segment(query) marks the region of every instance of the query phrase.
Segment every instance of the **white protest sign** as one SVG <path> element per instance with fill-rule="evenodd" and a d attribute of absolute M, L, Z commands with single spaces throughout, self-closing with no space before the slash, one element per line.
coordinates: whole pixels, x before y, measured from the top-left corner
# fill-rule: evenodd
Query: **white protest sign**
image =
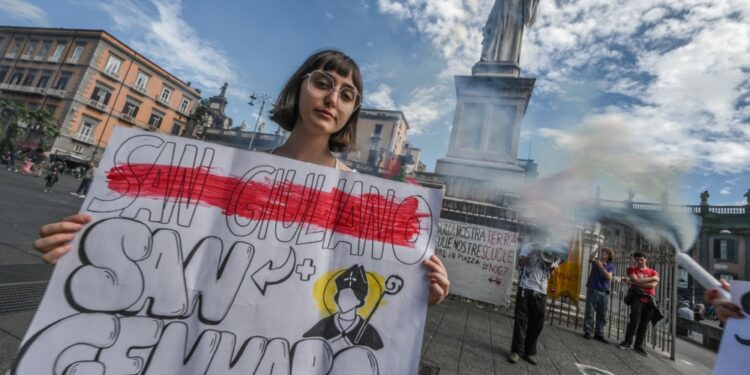
<path fill-rule="evenodd" d="M 507 306 L 510 302 L 510 298 L 518 241 L 518 233 L 484 226 L 441 219 L 439 226 L 439 237 L 436 252 L 443 260 L 451 279 L 451 293 L 473 299 L 501 306 Z"/>
<path fill-rule="evenodd" d="M 113 134 L 81 211 L 95 217 L 73 241 L 73 250 L 59 261 L 38 312 L 21 346 L 12 374 L 314 374 L 416 374 L 427 308 L 428 280 L 423 261 L 434 252 L 441 195 L 440 191 L 332 169 L 270 155 L 237 150 L 193 140 L 118 128 Z"/>
<path fill-rule="evenodd" d="M 750 282 L 746 281 L 731 281 L 731 291 L 732 301 L 735 305 L 739 306 L 745 316 L 745 319 L 727 319 L 714 368 L 713 374 L 722 375 L 746 375 L 750 366 Z"/>

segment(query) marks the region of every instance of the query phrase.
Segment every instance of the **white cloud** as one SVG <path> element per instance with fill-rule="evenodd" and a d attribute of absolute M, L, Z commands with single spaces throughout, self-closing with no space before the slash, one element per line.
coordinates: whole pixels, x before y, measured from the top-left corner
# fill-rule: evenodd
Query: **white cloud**
<path fill-rule="evenodd" d="M 368 94 L 365 99 L 367 105 L 372 106 L 376 108 L 389 109 L 395 108 L 395 104 L 391 96 L 392 94 L 392 88 L 385 84 L 379 83 L 373 92 Z"/>
<path fill-rule="evenodd" d="M 91 4 L 105 11 L 115 22 L 115 29 L 133 35 L 127 42 L 135 49 L 185 81 L 196 82 L 208 90 L 216 90 L 225 82 L 237 84 L 238 80 L 233 63 L 226 53 L 215 43 L 200 36 L 197 31 L 182 18 L 182 0 L 151 0 L 152 9 L 142 3 L 129 0 L 94 1 Z M 132 33 L 141 29 L 142 34 Z"/>
<path fill-rule="evenodd" d="M 403 112 L 410 126 L 409 134 L 414 135 L 423 133 L 431 123 L 449 113 L 453 108 L 454 103 L 447 96 L 446 91 L 448 87 L 442 86 L 424 87 L 416 88 L 407 96 L 412 99 L 403 104 L 398 105 L 392 97 L 393 91 L 391 87 L 383 83 L 379 83 L 376 87 L 373 92 L 367 94 L 365 98 L 365 105 L 371 107 L 375 108 L 399 110 Z"/>
<path fill-rule="evenodd" d="M 20 0 L 0 0 L 0 11 L 15 19 L 27 20 L 36 25 L 45 26 L 49 25 L 47 13 L 40 8 L 26 1 Z"/>
<path fill-rule="evenodd" d="M 722 195 L 727 196 L 731 194 L 731 190 L 730 188 L 725 186 L 718 192 Z"/>

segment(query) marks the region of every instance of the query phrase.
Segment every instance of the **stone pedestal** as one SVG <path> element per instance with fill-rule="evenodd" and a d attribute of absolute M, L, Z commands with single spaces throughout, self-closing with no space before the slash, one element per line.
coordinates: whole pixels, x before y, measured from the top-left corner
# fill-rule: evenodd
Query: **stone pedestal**
<path fill-rule="evenodd" d="M 455 76 L 457 99 L 457 103 L 447 156 L 437 161 L 435 172 L 445 177 L 446 187 L 446 195 L 476 201 L 494 201 L 498 199 L 489 199 L 515 190 L 526 180 L 527 171 L 535 173 L 535 164 L 517 160 L 517 154 L 521 126 L 536 79 L 515 77 L 511 75 L 473 75 L 473 76 Z M 498 69 L 499 64 L 485 64 L 484 68 Z"/>

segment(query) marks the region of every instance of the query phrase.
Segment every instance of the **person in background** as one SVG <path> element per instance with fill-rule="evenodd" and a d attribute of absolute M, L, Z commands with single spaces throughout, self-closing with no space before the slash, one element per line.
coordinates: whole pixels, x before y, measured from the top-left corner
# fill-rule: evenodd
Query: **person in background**
<path fill-rule="evenodd" d="M 638 295 L 634 299 L 630 306 L 630 314 L 624 341 L 617 346 L 622 349 L 629 348 L 633 342 L 633 337 L 635 334 L 635 341 L 633 349 L 638 354 L 648 357 L 643 345 L 645 338 L 646 331 L 651 320 L 651 316 L 653 312 L 652 300 L 656 295 L 656 287 L 659 281 L 659 275 L 657 271 L 647 267 L 647 260 L 643 252 L 635 252 L 633 256 L 635 261 L 635 266 L 627 268 L 625 281 L 629 283 L 639 291 Z"/>
<path fill-rule="evenodd" d="M 690 308 L 688 301 L 682 301 L 679 305 L 677 312 L 678 317 L 686 320 L 693 321 L 694 316 L 693 312 Z M 677 330 L 677 335 L 683 335 L 688 337 L 692 337 L 692 331 L 688 328 L 681 328 L 678 323 Z"/>
<path fill-rule="evenodd" d="M 94 163 L 89 163 L 88 169 L 86 171 L 83 175 L 83 178 L 80 183 L 78 188 L 77 188 L 76 192 L 72 192 L 69 194 L 77 196 L 81 198 L 85 198 L 86 194 L 87 194 L 94 177 L 95 167 Z"/>
<path fill-rule="evenodd" d="M 59 176 L 59 172 L 55 169 L 51 169 L 45 177 L 45 185 L 44 192 L 51 193 L 52 191 L 52 187 L 58 182 Z"/>
<path fill-rule="evenodd" d="M 587 289 L 585 315 L 583 327 L 584 327 L 584 338 L 591 339 L 593 330 L 593 338 L 604 343 L 608 343 L 604 335 L 604 328 L 606 324 L 606 318 L 609 305 L 610 285 L 615 269 L 613 262 L 614 258 L 614 251 L 609 248 L 605 247 L 592 253 L 590 259 L 591 267 L 587 283 Z M 592 327 L 594 319 L 595 314 L 595 326 Z"/>
<path fill-rule="evenodd" d="M 516 363 L 523 357 L 526 361 L 533 365 L 538 363 L 535 357 L 537 350 L 537 342 L 544 325 L 544 315 L 546 307 L 547 289 L 549 279 L 560 263 L 558 255 L 548 246 L 543 248 L 536 243 L 529 243 L 523 246 L 519 255 L 519 265 L 523 267 L 519 279 L 516 295 L 511 352 L 508 358 L 509 362 Z"/>

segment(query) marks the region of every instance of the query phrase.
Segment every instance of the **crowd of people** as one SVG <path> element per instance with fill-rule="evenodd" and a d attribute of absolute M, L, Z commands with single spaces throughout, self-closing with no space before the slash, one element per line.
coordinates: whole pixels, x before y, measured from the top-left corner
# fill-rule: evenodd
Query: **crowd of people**
<path fill-rule="evenodd" d="M 514 315 L 514 325 L 509 362 L 518 363 L 522 357 L 532 365 L 536 365 L 537 342 L 544 326 L 548 281 L 562 260 L 545 252 L 542 246 L 530 243 L 523 246 L 520 252 L 518 264 L 521 268 L 516 295 Z M 616 346 L 622 349 L 631 349 L 636 353 L 648 358 L 648 354 L 644 348 L 644 342 L 649 324 L 656 324 L 663 316 L 657 304 L 656 288 L 660 280 L 659 273 L 648 266 L 646 254 L 634 251 L 632 265 L 626 269 L 626 275 L 619 280 L 629 286 L 623 302 L 629 306 L 629 317 L 623 341 Z M 594 339 L 605 344 L 609 343 L 604 334 L 604 329 L 607 323 L 607 314 L 610 303 L 611 287 L 615 271 L 614 263 L 615 253 L 611 248 L 604 247 L 592 253 L 589 259 L 590 269 L 586 285 L 586 298 L 583 329 L 585 339 Z M 704 299 L 709 307 L 708 311 L 722 321 L 731 318 L 743 318 L 740 308 L 728 301 L 718 299 L 718 290 L 710 290 L 705 293 Z M 678 316 L 695 320 L 704 319 L 704 304 L 696 304 L 696 310 L 691 309 L 688 304 L 683 303 L 678 310 Z M 722 287 L 729 290 L 728 284 L 722 280 Z"/>
<path fill-rule="evenodd" d="M 32 150 L 24 153 L 20 150 L 8 150 L 2 154 L 1 161 L 7 171 L 18 172 L 39 177 L 43 177 L 43 192 L 51 193 L 54 186 L 59 180 L 61 175 L 66 173 L 80 180 L 80 184 L 76 191 L 69 194 L 84 198 L 93 180 L 95 169 L 94 163 L 82 164 L 77 164 L 71 167 L 61 160 L 55 159 L 47 153 L 37 150 Z M 19 161 L 22 161 L 20 171 L 18 165 Z"/>

